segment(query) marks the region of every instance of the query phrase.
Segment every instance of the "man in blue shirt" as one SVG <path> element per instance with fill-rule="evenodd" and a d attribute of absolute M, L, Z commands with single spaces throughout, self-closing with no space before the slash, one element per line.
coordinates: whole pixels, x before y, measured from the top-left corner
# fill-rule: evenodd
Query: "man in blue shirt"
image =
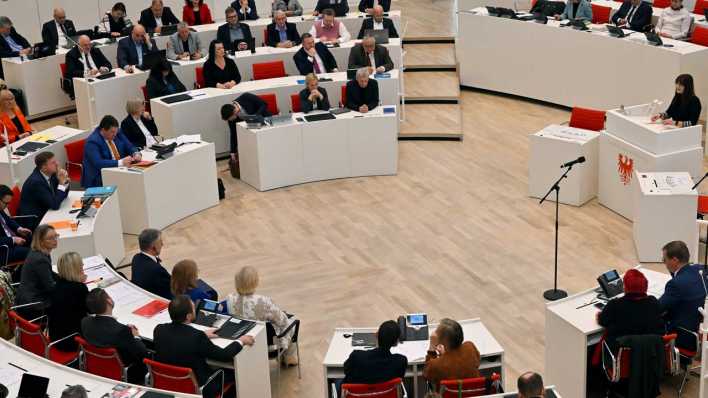
<path fill-rule="evenodd" d="M 142 68 L 144 56 L 150 52 L 154 52 L 158 51 L 155 41 L 148 36 L 143 26 L 137 23 L 133 29 L 130 36 L 122 39 L 118 42 L 117 55 L 118 66 L 127 72 L 132 73 L 135 67 Z"/>
<path fill-rule="evenodd" d="M 671 274 L 673 278 L 666 283 L 664 293 L 659 300 L 660 305 L 665 314 L 667 332 L 678 333 L 676 346 L 692 351 L 697 350 L 695 338 L 690 332 L 697 332 L 700 322 L 700 316 L 698 308 L 703 306 L 706 296 L 706 292 L 699 266 L 689 264 L 690 255 L 686 244 L 681 241 L 673 241 L 666 244 L 662 249 L 663 261 L 667 269 Z"/>
<path fill-rule="evenodd" d="M 14 30 L 11 20 L 5 16 L 0 16 L 0 58 L 7 58 L 31 55 L 32 50 L 28 41 Z M 0 64 L 0 77 L 4 78 L 1 63 Z"/>
<path fill-rule="evenodd" d="M 274 15 L 273 22 L 267 26 L 267 30 L 266 45 L 273 47 L 290 48 L 300 44 L 300 37 L 295 24 L 287 22 L 287 16 L 285 12 L 281 10 L 277 10 Z"/>

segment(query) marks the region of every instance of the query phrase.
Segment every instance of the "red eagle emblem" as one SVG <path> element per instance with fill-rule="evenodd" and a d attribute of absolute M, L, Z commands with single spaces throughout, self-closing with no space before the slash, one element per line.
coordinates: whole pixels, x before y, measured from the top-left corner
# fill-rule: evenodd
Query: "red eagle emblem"
<path fill-rule="evenodd" d="M 627 185 L 631 182 L 633 171 L 634 163 L 633 159 L 626 155 L 618 154 L 618 172 L 620 177 L 620 181 L 625 185 Z"/>

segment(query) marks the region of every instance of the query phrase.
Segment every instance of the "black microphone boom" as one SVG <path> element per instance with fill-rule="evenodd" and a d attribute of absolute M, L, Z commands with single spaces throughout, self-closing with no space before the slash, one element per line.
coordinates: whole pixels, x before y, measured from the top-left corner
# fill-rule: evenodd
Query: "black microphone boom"
<path fill-rule="evenodd" d="M 576 164 L 583 163 L 586 161 L 586 160 L 584 156 L 580 156 L 575 160 L 568 162 L 560 166 L 560 168 L 563 168 L 570 167 Z"/>

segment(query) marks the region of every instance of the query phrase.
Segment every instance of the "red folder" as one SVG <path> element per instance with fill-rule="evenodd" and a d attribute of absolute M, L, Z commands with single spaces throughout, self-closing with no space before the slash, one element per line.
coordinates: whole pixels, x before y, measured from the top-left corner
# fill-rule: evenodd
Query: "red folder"
<path fill-rule="evenodd" d="M 133 311 L 133 315 L 134 314 L 148 318 L 149 318 L 163 311 L 168 307 L 169 303 L 165 301 L 159 300 L 156 299 Z"/>

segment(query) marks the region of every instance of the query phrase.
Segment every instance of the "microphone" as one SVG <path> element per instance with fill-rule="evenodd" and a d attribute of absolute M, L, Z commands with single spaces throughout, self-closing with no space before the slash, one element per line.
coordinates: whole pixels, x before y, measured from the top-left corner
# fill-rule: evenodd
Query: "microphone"
<path fill-rule="evenodd" d="M 581 156 L 576 159 L 572 161 L 566 163 L 560 166 L 560 168 L 573 167 L 575 164 L 584 163 L 586 160 L 584 156 Z"/>

